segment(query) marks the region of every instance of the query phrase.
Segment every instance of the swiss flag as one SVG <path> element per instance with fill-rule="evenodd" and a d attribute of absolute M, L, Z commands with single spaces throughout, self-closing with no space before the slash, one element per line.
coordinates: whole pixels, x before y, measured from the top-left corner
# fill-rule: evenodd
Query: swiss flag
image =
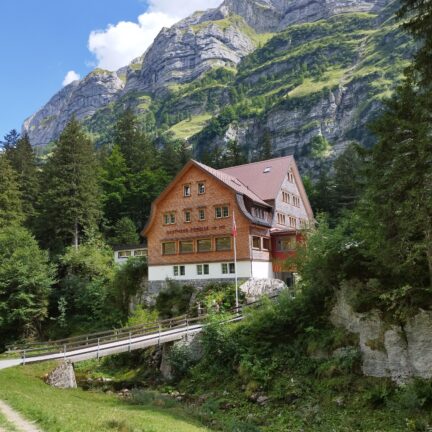
<path fill-rule="evenodd" d="M 233 237 L 237 237 L 237 228 L 236 224 L 234 210 L 233 212 L 232 229 L 232 235 Z"/>

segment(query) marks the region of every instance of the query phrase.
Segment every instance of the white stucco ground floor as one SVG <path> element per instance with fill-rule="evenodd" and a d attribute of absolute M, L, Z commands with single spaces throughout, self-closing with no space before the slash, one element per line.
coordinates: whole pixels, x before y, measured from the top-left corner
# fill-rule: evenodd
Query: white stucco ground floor
<path fill-rule="evenodd" d="M 219 280 L 232 280 L 235 276 L 235 267 L 234 262 L 225 262 L 219 262 L 184 264 L 180 263 L 167 265 L 149 265 L 148 272 L 148 278 L 149 282 L 164 281 L 168 279 L 182 281 L 189 281 L 194 280 L 198 281 Z M 272 263 L 267 261 L 237 261 L 237 276 L 239 279 L 260 278 L 274 278 L 273 274 Z"/>

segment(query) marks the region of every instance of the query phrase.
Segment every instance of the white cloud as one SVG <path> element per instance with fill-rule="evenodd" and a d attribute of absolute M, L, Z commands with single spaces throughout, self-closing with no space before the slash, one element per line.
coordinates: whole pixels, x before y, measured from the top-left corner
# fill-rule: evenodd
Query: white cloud
<path fill-rule="evenodd" d="M 189 15 L 197 10 L 203 10 L 218 6 L 223 0 L 188 0 L 184 1 L 172 0 L 149 0 L 149 5 L 148 10 L 137 18 L 137 22 L 121 21 L 114 25 L 110 24 L 105 30 L 98 30 L 92 31 L 89 37 L 88 46 L 89 50 L 96 56 L 97 62 L 97 66 L 104 69 L 115 70 L 126 65 L 135 58 L 143 54 L 163 27 L 169 27 L 179 20 Z"/>
<path fill-rule="evenodd" d="M 76 72 L 72 70 L 68 71 L 63 81 L 63 86 L 65 86 L 71 83 L 76 80 L 78 80 L 80 79 L 80 75 Z"/>

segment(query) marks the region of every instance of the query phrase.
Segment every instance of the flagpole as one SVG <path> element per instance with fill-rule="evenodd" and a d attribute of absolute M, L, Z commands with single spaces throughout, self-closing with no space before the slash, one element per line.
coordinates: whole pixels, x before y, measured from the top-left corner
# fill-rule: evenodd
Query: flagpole
<path fill-rule="evenodd" d="M 234 255 L 235 275 L 235 284 L 236 304 L 236 309 L 237 315 L 239 312 L 239 304 L 238 285 L 237 264 L 237 250 L 236 245 L 237 229 L 235 219 L 234 209 L 233 211 L 233 229 L 232 233 L 234 240 Z"/>

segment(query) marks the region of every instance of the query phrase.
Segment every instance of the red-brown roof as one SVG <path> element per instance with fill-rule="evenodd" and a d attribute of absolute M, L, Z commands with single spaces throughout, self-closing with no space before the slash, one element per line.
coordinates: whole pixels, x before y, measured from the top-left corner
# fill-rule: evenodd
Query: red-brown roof
<path fill-rule="evenodd" d="M 256 194 L 263 200 L 272 200 L 276 198 L 280 190 L 282 184 L 294 160 L 292 156 L 288 156 L 278 158 L 221 169 L 220 172 L 221 172 L 234 177 L 238 179 Z"/>
<path fill-rule="evenodd" d="M 267 203 L 250 188 L 248 184 L 247 185 L 240 179 L 235 176 L 231 175 L 223 170 L 217 170 L 210 167 L 194 160 L 193 163 L 227 185 L 229 187 L 239 193 L 246 196 L 255 202 L 266 206 L 270 205 Z"/>

